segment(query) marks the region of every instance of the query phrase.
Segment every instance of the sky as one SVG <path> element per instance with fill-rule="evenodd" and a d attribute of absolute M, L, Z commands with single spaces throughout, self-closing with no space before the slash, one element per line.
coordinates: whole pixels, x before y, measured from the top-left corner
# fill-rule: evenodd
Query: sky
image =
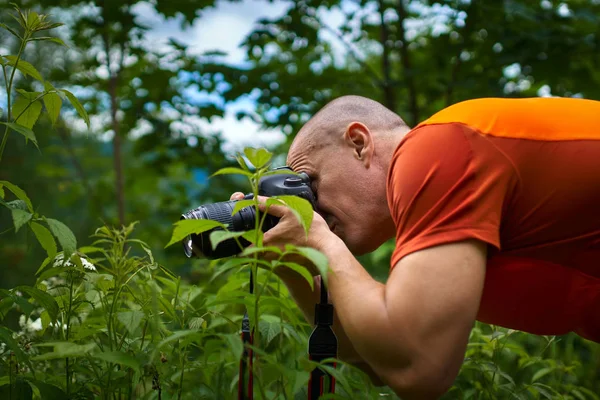
<path fill-rule="evenodd" d="M 245 60 L 245 50 L 239 46 L 256 22 L 261 18 L 274 18 L 285 14 L 290 6 L 290 2 L 271 2 L 267 0 L 244 0 L 234 3 L 227 1 L 216 1 L 216 7 L 204 11 L 191 27 L 182 30 L 180 19 L 174 18 L 166 20 L 154 11 L 153 7 L 147 3 L 138 3 L 133 10 L 138 15 L 139 21 L 152 28 L 145 37 L 147 46 L 157 49 L 165 46 L 170 36 L 188 45 L 191 52 L 199 54 L 209 50 L 220 50 L 227 53 L 226 62 L 233 64 L 242 64 Z M 227 105 L 224 118 L 214 118 L 210 123 L 199 118 L 193 118 L 191 122 L 200 126 L 202 131 L 211 132 L 220 131 L 226 142 L 223 150 L 230 153 L 240 150 L 245 146 L 264 146 L 268 147 L 284 140 L 284 133 L 278 129 L 263 130 L 254 122 L 247 118 L 238 121 L 234 115 L 241 110 L 252 111 L 255 103 L 248 97 Z M 328 10 L 320 7 L 319 15 L 325 25 L 336 31 L 344 20 L 344 14 L 361 7 L 350 1 L 341 1 L 341 7 Z M 449 8 L 440 6 L 428 10 L 432 19 L 425 21 L 407 21 L 407 32 L 415 34 L 420 25 L 433 24 L 443 28 L 442 20 L 451 12 Z M 332 45 L 335 62 L 342 62 L 348 50 L 333 33 L 322 29 L 319 34 Z M 375 8 L 375 3 L 370 3 L 361 11 L 376 23 L 378 18 Z M 185 94 L 195 101 L 209 99 L 205 93 L 189 91 Z"/>
<path fill-rule="evenodd" d="M 165 20 L 153 10 L 152 6 L 146 3 L 138 3 L 135 9 L 140 21 L 152 27 L 146 36 L 147 45 L 154 48 L 160 48 L 172 37 L 188 45 L 191 52 L 197 54 L 210 50 L 220 50 L 228 53 L 224 60 L 231 64 L 242 64 L 245 59 L 245 51 L 240 46 L 246 35 L 252 31 L 255 22 L 261 18 L 273 18 L 283 15 L 289 7 L 289 3 L 271 2 L 264 0 L 243 0 L 235 3 L 218 1 L 216 7 L 204 11 L 191 27 L 182 30 L 180 20 L 176 19 Z M 261 130 L 259 125 L 247 118 L 238 121 L 235 115 L 240 110 L 251 111 L 254 107 L 252 100 L 247 97 L 227 105 L 224 118 L 213 118 L 210 123 L 199 118 L 192 120 L 207 132 L 220 132 L 226 141 L 223 150 L 229 153 L 241 150 L 244 146 L 269 147 L 283 141 L 285 137 L 282 131 L 277 129 Z M 188 92 L 187 95 L 197 100 L 207 96 L 201 93 Z M 329 18 L 331 22 L 336 23 L 335 15 Z"/>

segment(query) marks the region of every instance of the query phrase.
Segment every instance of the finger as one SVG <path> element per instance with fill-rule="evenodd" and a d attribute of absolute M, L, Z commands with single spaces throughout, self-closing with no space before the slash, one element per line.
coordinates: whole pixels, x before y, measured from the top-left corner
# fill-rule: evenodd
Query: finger
<path fill-rule="evenodd" d="M 269 197 L 262 196 L 258 196 L 259 203 L 259 210 L 263 212 L 267 212 L 269 214 L 280 218 L 284 216 L 288 212 L 288 208 L 282 204 L 282 202 L 274 199 L 270 199 Z M 271 204 L 266 204 L 269 199 Z"/>
<path fill-rule="evenodd" d="M 231 195 L 230 200 L 242 200 L 244 198 L 244 194 L 240 192 L 236 192 Z"/>

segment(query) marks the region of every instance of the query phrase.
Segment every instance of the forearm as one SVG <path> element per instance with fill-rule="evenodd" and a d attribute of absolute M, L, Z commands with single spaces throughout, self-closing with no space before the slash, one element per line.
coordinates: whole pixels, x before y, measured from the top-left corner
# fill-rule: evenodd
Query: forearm
<path fill-rule="evenodd" d="M 425 393 L 420 383 L 423 376 L 421 366 L 416 364 L 422 362 L 421 345 L 417 340 L 418 334 L 412 331 L 410 322 L 399 328 L 392 322 L 386 303 L 386 286 L 374 280 L 350 252 L 343 243 L 334 241 L 321 249 L 329 258 L 331 271 L 328 276 L 329 292 L 345 331 L 347 340 L 351 341 L 358 354 L 386 384 L 390 385 L 403 399 L 422 398 Z"/>

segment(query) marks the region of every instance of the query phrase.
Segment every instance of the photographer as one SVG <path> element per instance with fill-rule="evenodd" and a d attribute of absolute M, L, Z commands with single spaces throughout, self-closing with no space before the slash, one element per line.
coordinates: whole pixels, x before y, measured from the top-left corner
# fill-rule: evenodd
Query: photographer
<path fill-rule="evenodd" d="M 288 243 L 312 247 L 324 253 L 330 261 L 329 292 L 336 314 L 334 326 L 338 338 L 340 358 L 358 365 L 377 381 L 388 385 L 403 399 L 438 398 L 451 386 L 460 369 L 470 332 L 475 320 L 542 335 L 555 335 L 573 332 L 600 343 L 600 184 L 600 102 L 580 99 L 552 98 L 518 99 L 482 99 L 463 102 L 445 109 L 411 130 L 401 118 L 375 101 L 356 96 L 344 96 L 329 103 L 299 131 L 288 153 L 288 165 L 295 171 L 308 173 L 319 204 L 307 239 L 296 217 L 285 207 L 272 207 L 267 211 L 282 220 L 264 235 L 264 246 L 283 246 Z M 392 236 L 397 240 L 386 285 L 375 281 L 353 256 L 373 251 Z M 291 270 L 279 274 L 310 322 L 320 285 L 313 290 Z M 237 192 L 231 199 L 241 199 Z"/>

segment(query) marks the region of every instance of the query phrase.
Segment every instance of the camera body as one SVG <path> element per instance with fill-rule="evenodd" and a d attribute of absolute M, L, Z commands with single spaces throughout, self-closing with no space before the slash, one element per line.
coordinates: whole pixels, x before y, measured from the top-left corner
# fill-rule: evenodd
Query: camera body
<path fill-rule="evenodd" d="M 236 214 L 232 215 L 233 210 L 237 201 L 227 201 L 202 205 L 181 215 L 181 219 L 206 219 L 218 221 L 226 226 L 229 231 L 244 231 L 253 229 L 257 218 L 262 218 L 262 213 L 251 206 L 243 208 Z M 260 179 L 258 187 L 259 195 L 268 197 L 286 195 L 294 195 L 305 199 L 311 203 L 312 207 L 316 210 L 316 197 L 311 188 L 310 179 L 305 172 L 295 173 L 287 166 L 274 169 L 277 173 L 265 176 Z M 213 250 L 210 240 L 210 233 L 221 228 L 217 228 L 198 234 L 192 234 L 182 241 L 186 256 L 190 257 L 194 256 L 212 259 L 216 259 L 236 255 L 251 243 L 242 238 L 238 238 L 240 244 L 234 239 L 229 239 L 220 243 Z M 280 219 L 271 215 L 266 215 L 262 227 L 263 233 L 275 226 Z M 253 199 L 253 194 L 245 195 L 245 199 Z"/>

